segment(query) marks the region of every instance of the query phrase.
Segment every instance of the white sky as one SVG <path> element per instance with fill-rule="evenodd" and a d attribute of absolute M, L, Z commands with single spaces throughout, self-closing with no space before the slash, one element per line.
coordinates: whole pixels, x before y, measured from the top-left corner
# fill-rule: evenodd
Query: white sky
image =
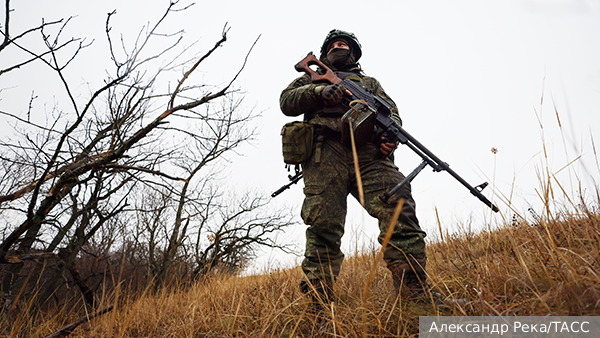
<path fill-rule="evenodd" d="M 267 195 L 288 181 L 281 157 L 279 132 L 282 125 L 291 120 L 280 112 L 278 102 L 280 92 L 298 75 L 292 67 L 310 51 L 317 53 L 327 32 L 335 28 L 355 32 L 363 47 L 362 65 L 365 73 L 378 79 L 399 108 L 405 129 L 443 160 L 473 186 L 486 181 L 496 183 L 483 191 L 491 200 L 493 190 L 511 198 L 516 210 L 526 216 L 530 204 L 540 214 L 542 203 L 536 192 L 540 188 L 535 168 L 544 168 L 543 145 L 548 152 L 548 169 L 554 174 L 581 154 L 580 160 L 558 174 L 557 178 L 570 194 L 580 181 L 588 191 L 600 175 L 591 141 L 600 142 L 600 0 L 512 0 L 490 1 L 473 0 L 379 1 L 324 1 L 312 3 L 292 1 L 223 1 L 200 2 L 187 11 L 170 16 L 169 27 L 186 30 L 188 43 L 199 40 L 198 53 L 208 50 L 217 40 L 226 21 L 231 27 L 227 43 L 203 70 L 208 83 L 227 82 L 237 71 L 254 40 L 261 36 L 237 85 L 246 92 L 245 104 L 262 112 L 260 137 L 254 145 L 243 149 L 245 157 L 232 159 L 230 182 L 246 189 L 259 189 Z M 106 67 L 105 14 L 117 8 L 112 27 L 131 42 L 142 25 L 161 16 L 169 1 L 23 1 L 13 1 L 13 33 L 20 26 L 39 24 L 41 16 L 49 20 L 75 15 L 68 34 L 95 39 L 93 47 L 86 50 L 71 75 L 82 83 L 80 96 L 87 95 L 86 80 L 98 85 Z M 472 220 L 472 227 L 477 230 L 501 219 L 496 214 L 491 217 L 483 205 L 447 173 L 434 173 L 426 169 L 413 181 L 413 191 L 422 225 L 432 238 L 439 237 L 435 214 L 436 207 L 444 230 Z M 377 229 L 375 222 L 355 202 L 351 202 L 344 247 L 345 253 L 353 253 L 352 248 L 374 240 Z M 17 111 L 8 105 L 18 99 L 27 101 L 30 93 L 20 91 L 18 81 L 7 83 L 4 75 L 0 84 L 0 109 L 23 114 L 25 107 Z M 395 162 L 406 175 L 421 162 L 408 148 L 398 149 Z M 303 195 L 300 183 L 279 196 L 273 203 L 294 205 L 299 210 Z M 262 255 L 259 266 L 288 264 L 296 258 L 276 252 Z M 303 246 L 304 225 L 281 236 L 283 240 Z M 504 203 L 497 202 L 507 220 L 513 215 Z M 496 156 L 491 153 L 492 146 L 499 150 Z M 558 128 L 557 112 L 563 129 Z"/>

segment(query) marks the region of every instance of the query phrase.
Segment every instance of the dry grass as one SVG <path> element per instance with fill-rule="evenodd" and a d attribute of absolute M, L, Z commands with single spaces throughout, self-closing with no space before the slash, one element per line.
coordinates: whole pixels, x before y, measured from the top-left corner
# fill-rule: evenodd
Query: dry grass
<path fill-rule="evenodd" d="M 465 233 L 452 236 L 444 241 L 430 245 L 428 268 L 431 286 L 448 296 L 465 299 L 469 302 L 439 313 L 446 315 L 600 315 L 600 215 L 589 212 L 553 220 L 544 220 L 534 225 L 526 223 L 507 225 L 498 230 L 472 234 Z M 299 292 L 300 268 L 292 268 L 249 277 L 216 276 L 190 287 L 177 287 L 154 294 L 146 293 L 134 299 L 120 299 L 114 311 L 94 319 L 90 323 L 75 330 L 71 337 L 309 337 L 314 326 L 315 317 L 309 310 L 309 298 Z M 390 275 L 381 261 L 375 262 L 375 254 L 361 254 L 346 260 L 336 286 L 337 301 L 331 311 L 331 326 L 340 337 L 401 337 L 414 335 L 418 326 L 418 316 L 437 314 L 433 307 L 404 302 L 394 296 Z M 40 337 L 49 334 L 78 317 L 81 313 L 64 308 L 32 318 L 23 316 L 1 324 L 13 328 L 7 336 L 20 337 L 27 336 Z M 375 275 L 365 302 L 362 296 L 371 270 Z M 114 301 L 114 295 L 105 300 L 101 307 Z"/>
<path fill-rule="evenodd" d="M 596 214 L 577 215 L 572 215 L 566 220 L 543 221 L 534 226 L 523 223 L 515 227 L 508 227 L 492 232 L 484 232 L 475 236 L 460 236 L 436 245 L 430 256 L 432 279 L 438 288 L 446 292 L 472 301 L 466 312 L 471 314 L 484 315 L 600 315 L 600 267 L 599 263 L 600 217 Z"/>

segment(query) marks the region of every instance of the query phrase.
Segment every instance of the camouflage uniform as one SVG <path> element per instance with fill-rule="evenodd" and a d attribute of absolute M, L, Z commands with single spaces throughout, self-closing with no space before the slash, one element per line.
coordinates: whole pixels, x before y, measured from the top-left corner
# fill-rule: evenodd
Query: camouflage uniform
<path fill-rule="evenodd" d="M 302 263 L 302 269 L 307 279 L 311 281 L 319 280 L 331 283 L 338 274 L 344 256 L 340 250 L 341 238 L 343 234 L 347 208 L 347 195 L 351 194 L 358 199 L 358 191 L 351 148 L 340 142 L 340 116 L 346 109 L 342 107 L 325 107 L 315 92 L 316 84 L 312 84 L 309 75 L 303 75 L 295 80 L 281 93 L 280 105 L 284 114 L 290 116 L 304 115 L 304 119 L 318 128 L 314 145 L 313 156 L 306 162 L 302 164 L 305 200 L 302 207 L 301 216 L 307 225 L 305 258 Z M 415 203 L 412 197 L 410 184 L 405 185 L 401 191 L 394 196 L 387 203 L 378 197 L 388 191 L 401 181 L 404 177 L 390 158 L 382 158 L 379 149 L 378 137 L 374 135 L 373 140 L 358 149 L 358 155 L 365 200 L 365 208 L 370 215 L 378 219 L 380 232 L 379 241 L 383 240 L 399 197 L 406 200 L 390 241 L 384 254 L 384 259 L 389 267 L 407 264 L 407 258 L 424 259 L 426 254 L 424 241 L 425 233 L 420 227 L 415 212 Z M 376 95 L 380 95 L 390 102 L 394 107 L 393 117 L 401 123 L 394 103 L 385 93 L 377 80 L 363 75 L 358 67 L 346 71 L 346 78 L 359 83 Z M 300 284 L 306 289 L 306 279 Z"/>

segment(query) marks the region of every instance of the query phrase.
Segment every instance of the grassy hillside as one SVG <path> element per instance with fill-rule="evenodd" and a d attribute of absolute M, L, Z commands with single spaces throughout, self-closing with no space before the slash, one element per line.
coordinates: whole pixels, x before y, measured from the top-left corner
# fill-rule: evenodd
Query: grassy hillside
<path fill-rule="evenodd" d="M 586 210 L 580 214 L 563 215 L 537 224 L 521 223 L 508 224 L 498 230 L 474 234 L 464 233 L 455 235 L 429 246 L 428 270 L 431 285 L 446 296 L 465 299 L 468 303 L 439 312 L 444 315 L 600 315 L 600 218 L 599 213 Z M 308 310 L 308 298 L 299 292 L 298 282 L 302 274 L 298 267 L 249 277 L 216 276 L 190 287 L 173 288 L 154 294 L 147 293 L 133 300 L 115 295 L 105 297 L 105 307 L 117 298 L 115 309 L 76 329 L 70 337 L 309 337 L 316 318 Z M 433 307 L 406 302 L 395 297 L 389 273 L 373 252 L 346 259 L 335 291 L 338 299 L 331 311 L 331 325 L 340 337 L 401 337 L 413 335 L 418 328 L 418 315 L 432 315 L 437 312 Z M 75 320 L 82 313 L 73 313 L 68 309 L 57 309 L 56 313 L 34 318 L 18 317 L 10 322 L 13 334 L 19 332 L 28 336 L 44 336 Z M 366 297 L 364 291 L 371 271 L 375 274 Z"/>

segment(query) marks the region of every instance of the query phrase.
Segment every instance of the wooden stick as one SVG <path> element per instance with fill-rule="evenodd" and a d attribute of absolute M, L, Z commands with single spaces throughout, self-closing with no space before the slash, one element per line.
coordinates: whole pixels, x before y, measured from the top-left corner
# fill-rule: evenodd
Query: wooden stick
<path fill-rule="evenodd" d="M 87 322 L 93 318 L 101 315 L 111 311 L 114 307 L 114 305 L 105 308 L 97 311 L 91 314 L 84 316 L 80 318 L 74 322 L 49 335 L 43 338 L 60 338 L 65 337 L 69 335 L 80 325 Z"/>
<path fill-rule="evenodd" d="M 351 119 L 348 120 L 351 139 L 352 152 L 353 156 L 355 172 L 357 181 L 358 192 L 359 196 L 359 201 L 362 206 L 365 207 L 365 203 L 364 194 L 361 176 L 360 171 L 358 156 L 354 137 L 352 121 Z"/>

